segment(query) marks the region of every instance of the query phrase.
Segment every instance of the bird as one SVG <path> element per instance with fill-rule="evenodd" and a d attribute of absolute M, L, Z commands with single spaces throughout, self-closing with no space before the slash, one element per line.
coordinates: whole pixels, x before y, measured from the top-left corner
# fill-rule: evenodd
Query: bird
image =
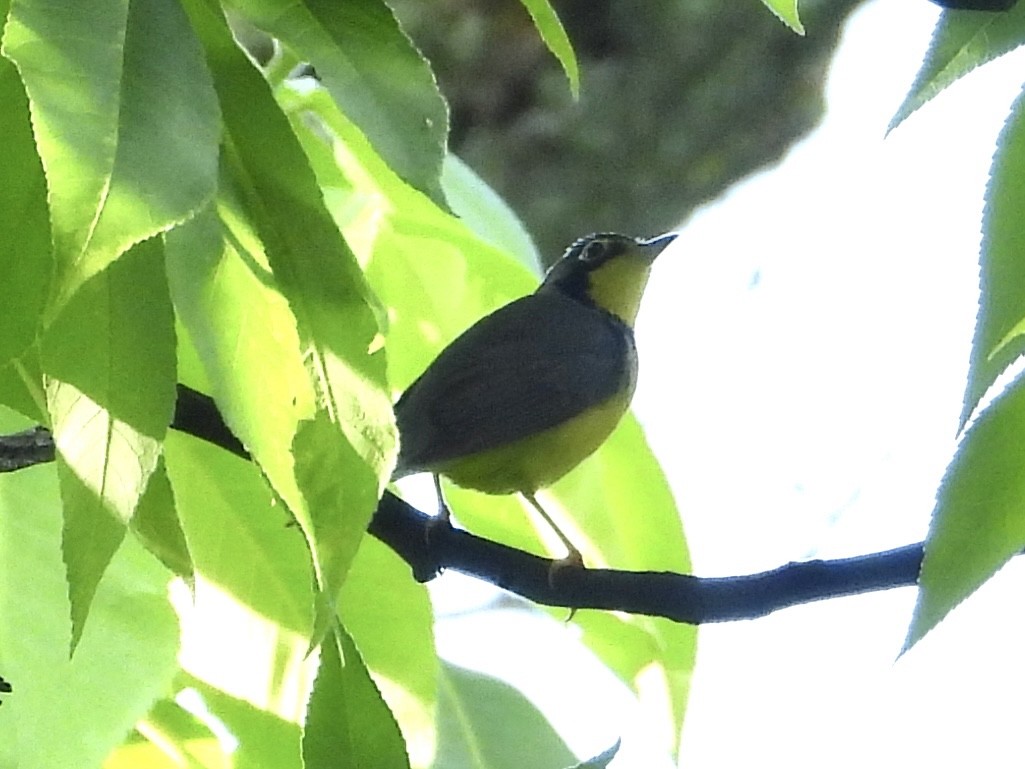
<path fill-rule="evenodd" d="M 638 360 L 633 327 L 654 260 L 677 237 L 673 232 L 647 239 L 612 233 L 594 233 L 572 243 L 533 293 L 515 300 L 477 321 L 442 350 L 394 404 L 400 446 L 392 480 L 427 471 L 433 475 L 441 519 L 448 520 L 450 513 L 442 492 L 441 475 L 459 486 L 494 495 L 520 494 L 550 526 L 568 552 L 558 563 L 584 565 L 580 552 L 535 498 L 538 491 L 560 479 L 600 447 L 627 411 L 637 382 Z"/>

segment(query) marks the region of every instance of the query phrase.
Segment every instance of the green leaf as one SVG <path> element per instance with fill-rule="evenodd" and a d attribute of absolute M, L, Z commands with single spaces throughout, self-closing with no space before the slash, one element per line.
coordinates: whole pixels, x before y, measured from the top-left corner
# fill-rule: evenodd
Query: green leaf
<path fill-rule="evenodd" d="M 171 431 L 165 445 L 166 464 L 181 521 L 195 566 L 197 601 L 190 616 L 210 619 L 211 627 L 195 626 L 197 649 L 202 647 L 206 631 L 217 634 L 217 605 L 205 601 L 211 590 L 217 591 L 209 598 L 230 602 L 238 612 L 278 626 L 273 668 L 277 677 L 283 676 L 285 662 L 294 654 L 301 660 L 307 649 L 306 638 L 311 630 L 313 597 L 308 553 L 301 532 L 289 523 L 289 514 L 277 501 L 255 465 L 197 439 Z M 226 691 L 238 691 L 252 675 L 236 666 L 219 665 L 219 654 L 211 654 L 203 658 L 203 669 L 186 668 L 194 675 Z M 230 652 L 232 639 L 242 646 L 246 645 L 245 627 L 220 630 L 226 637 L 226 652 Z M 256 642 L 250 645 L 251 658 L 236 651 L 236 657 L 245 657 L 251 670 L 264 663 Z"/>
<path fill-rule="evenodd" d="M 16 63 L 30 98 L 36 142 L 48 182 L 57 272 L 56 307 L 64 303 L 80 286 L 134 244 L 188 217 L 215 189 L 220 119 L 201 53 L 179 4 L 150 0 L 108 0 L 72 5 L 60 0 L 14 0 L 4 34 L 2 53 Z"/>
<path fill-rule="evenodd" d="M 390 7 L 379 0 L 339 3 L 332 0 L 234 0 L 233 5 L 256 25 L 283 42 L 302 59 L 310 62 L 340 108 L 361 130 L 383 158 L 401 178 L 444 207 L 444 197 L 439 182 L 448 133 L 448 112 L 429 66 L 400 27 Z"/>
<path fill-rule="evenodd" d="M 1025 6 L 1018 4 L 1006 12 L 997 13 L 960 10 L 944 10 L 937 23 L 928 52 L 908 94 L 891 121 L 888 130 L 892 130 L 911 114 L 970 71 L 1012 50 L 1025 42 Z"/>
<path fill-rule="evenodd" d="M 368 279 L 388 310 L 388 368 L 391 384 L 402 387 L 413 380 L 445 344 L 485 313 L 533 289 L 538 278 L 473 231 L 469 226 L 400 180 L 321 89 L 299 94 L 284 89 L 281 95 L 325 192 L 332 215 L 365 266 Z M 324 123 L 311 128 L 304 119 L 312 114 Z M 502 215 L 499 207 L 490 208 L 496 217 Z M 517 225 L 508 224 L 500 229 L 508 232 Z"/>
<path fill-rule="evenodd" d="M 765 6 L 791 29 L 798 34 L 804 35 L 805 31 L 798 14 L 798 4 L 797 0 L 762 0 Z"/>
<path fill-rule="evenodd" d="M 981 255 L 981 291 L 979 312 L 971 354 L 969 375 L 961 418 L 962 429 L 987 391 L 1006 368 L 1025 351 L 1025 296 L 1020 288 L 1025 284 L 1025 225 L 1020 214 L 1025 206 L 1025 94 L 1018 97 L 998 141 L 986 194 Z"/>
<path fill-rule="evenodd" d="M 1025 378 L 1020 377 L 987 408 L 967 432 L 942 482 L 925 547 L 917 604 L 904 648 L 908 649 L 928 632 L 956 605 L 981 585 L 1025 545 L 1025 440 Z"/>
<path fill-rule="evenodd" d="M 412 767 L 431 766 L 436 742 L 435 716 L 439 665 L 434 645 L 432 608 L 426 587 L 411 579 L 409 566 L 384 544 L 373 538 L 364 538 L 338 601 L 341 619 L 355 641 L 389 708 L 393 712 L 402 732 Z"/>
<path fill-rule="evenodd" d="M 305 706 L 315 658 L 305 659 L 312 598 L 309 564 L 300 532 L 285 525 L 285 512 L 275 505 L 255 466 L 192 438 L 171 433 L 166 446 L 168 468 L 196 566 L 196 599 L 183 601 L 183 665 L 202 685 L 203 699 L 253 756 L 261 748 L 279 755 L 294 738 L 295 760 L 258 765 L 298 766 L 298 736 L 285 728 L 302 716 L 292 708 Z M 422 587 L 413 583 L 394 555 L 374 541 L 370 553 L 355 560 L 353 581 L 346 583 L 343 602 L 360 631 L 369 637 L 370 654 L 389 681 L 421 697 L 431 675 L 432 644 L 430 640 L 430 611 Z M 358 656 L 346 648 L 344 673 L 346 701 L 360 703 L 355 719 L 366 718 L 389 734 L 398 734 L 364 672 L 357 675 Z M 345 731 L 340 720 L 323 739 L 333 739 Z M 379 600 L 382 591 L 390 596 L 386 603 Z"/>
<path fill-rule="evenodd" d="M 308 552 L 303 538 L 261 476 L 256 465 L 189 436 L 173 432 L 168 436 L 165 453 L 168 472 L 195 567 L 195 590 L 191 594 L 183 590 L 172 594 L 183 625 L 180 662 L 188 677 L 187 686 L 200 692 L 215 724 L 218 718 L 239 741 L 238 752 L 231 751 L 232 767 L 300 767 L 300 727 L 316 668 L 316 658 L 307 655 L 312 624 L 313 587 Z"/>
<path fill-rule="evenodd" d="M 235 696 L 183 674 L 180 678 L 191 700 L 199 699 L 198 707 L 190 712 L 198 712 L 205 723 L 215 722 L 219 732 L 228 734 L 228 744 L 219 743 L 217 751 L 204 751 L 203 755 L 214 754 L 210 769 L 304 769 L 300 755 L 301 729 L 294 719 L 282 717 L 269 709 L 259 707 L 244 698 Z"/>
<path fill-rule="evenodd" d="M 4 321 L 0 326 L 0 367 L 21 353 L 36 339 L 53 269 L 45 181 L 32 137 L 27 98 L 17 73 L 8 60 L 0 59 L 0 138 L 0 163 L 4 180 L 0 187 L 0 276 L 0 307 L 4 308 Z"/>
<path fill-rule="evenodd" d="M 128 541 L 114 556 L 93 600 L 89 623 L 72 660 L 68 659 L 69 630 L 67 586 L 61 561 L 61 503 L 53 468 L 39 467 L 0 476 L 0 671 L 15 686 L 16 700 L 3 703 L 0 766 L 45 769 L 97 766 L 167 689 L 177 668 L 178 625 L 166 599 L 168 572 L 134 542 Z M 0 433 L 14 432 L 30 425 L 0 408 Z"/>
<path fill-rule="evenodd" d="M 520 769 L 525 766 L 534 769 L 558 769 L 577 763 L 577 759 L 544 717 L 518 690 L 489 676 L 460 668 L 451 664 L 444 664 L 440 675 L 439 728 L 439 744 L 435 767 L 471 766 L 480 769 Z"/>
<path fill-rule="evenodd" d="M 341 626 L 336 624 L 334 631 L 329 634 L 322 646 L 319 672 L 309 701 L 303 737 L 302 752 L 305 769 L 333 769 L 340 766 L 408 769 L 409 764 L 401 734 L 392 715 L 371 678 L 352 640 Z"/>
<path fill-rule="evenodd" d="M 618 739 L 613 745 L 601 753 L 588 760 L 575 765 L 574 769 L 606 769 L 618 753 L 621 743 Z"/>
<path fill-rule="evenodd" d="M 364 457 L 360 456 L 349 442 L 340 439 L 337 426 L 329 417 L 326 411 L 320 410 L 312 420 L 304 421 L 300 426 L 293 445 L 297 482 L 310 509 L 316 541 L 316 551 L 323 566 L 323 587 L 326 596 L 336 595 L 343 584 L 378 501 L 378 479 Z"/>
<path fill-rule="evenodd" d="M 124 538 L 126 522 L 117 520 L 107 511 L 95 492 L 82 482 L 76 472 L 58 457 L 58 474 L 64 510 L 64 528 L 62 534 L 64 563 L 66 570 L 72 632 L 69 652 L 73 654 L 81 638 L 93 599 L 101 578 Z M 96 413 L 94 419 L 98 425 L 105 421 L 102 413 Z M 129 452 L 125 450 L 118 459 L 125 460 Z M 62 426 L 55 415 L 55 427 Z M 108 463 L 115 464 L 107 457 Z"/>
<path fill-rule="evenodd" d="M 471 229 L 463 222 L 399 179 L 321 88 L 300 94 L 283 88 L 279 94 L 325 191 L 331 213 L 366 270 L 366 276 L 388 310 L 388 372 L 392 385 L 408 385 L 440 349 L 442 342 L 449 341 L 484 314 L 534 288 L 537 278 Z M 308 125 L 311 114 L 323 121 L 323 125 Z M 501 216 L 500 207 L 492 207 L 495 216 Z M 501 229 L 508 231 L 516 225 L 510 224 Z"/>
<path fill-rule="evenodd" d="M 65 511 L 64 555 L 67 566 L 73 624 L 72 647 L 78 642 L 89 608 L 90 600 L 109 559 L 118 546 L 157 465 L 162 438 L 171 419 L 175 398 L 175 367 L 173 317 L 164 277 L 161 244 L 148 240 L 87 283 L 57 317 L 43 338 L 43 367 L 47 378 L 46 395 L 56 447 Z"/>
<path fill-rule="evenodd" d="M 297 322 L 285 298 L 279 292 L 254 227 L 239 202 L 231 179 L 225 176 L 216 206 L 205 207 L 191 220 L 165 234 L 169 285 L 176 310 L 200 359 L 212 393 L 229 427 L 260 465 L 276 490 L 293 510 L 304 505 L 295 481 L 292 445 L 299 420 L 313 415 L 314 393 L 302 360 Z"/>
<path fill-rule="evenodd" d="M 221 751 L 216 735 L 201 719 L 170 698 L 158 701 L 144 719 L 139 722 L 123 744 L 108 756 L 103 764 L 103 769 L 199 769 L 220 769 L 227 765 L 227 754 Z"/>
<path fill-rule="evenodd" d="M 571 92 L 574 99 L 579 98 L 580 83 L 579 68 L 572 45 L 554 9 L 548 0 L 520 0 L 531 16 L 542 39 L 550 51 L 559 61 L 569 81 Z"/>
<path fill-rule="evenodd" d="M 628 415 L 601 449 L 549 489 L 538 493 L 539 501 L 581 551 L 588 566 L 638 570 L 689 573 L 690 563 L 679 515 L 664 476 L 633 417 Z M 625 684 L 640 695 L 651 699 L 649 711 L 668 714 L 661 730 L 672 743 L 666 747 L 675 750 L 687 702 L 696 649 L 696 628 L 658 618 L 582 610 L 572 620 L 584 630 L 583 641 Z M 492 497 L 455 488 L 447 489 L 448 502 L 457 516 L 474 533 L 526 550 L 538 551 L 538 536 L 549 545 L 548 552 L 557 557 L 564 554 L 549 528 L 517 497 Z M 658 675 L 660 686 L 642 686 L 642 676 Z"/>
<path fill-rule="evenodd" d="M 374 310 L 376 303 L 359 267 L 327 211 L 316 178 L 291 129 L 264 80 L 235 44 L 222 15 L 198 0 L 185 4 L 205 47 L 223 109 L 228 147 L 226 172 L 235 180 L 248 219 L 252 222 L 264 246 L 270 267 L 298 322 L 320 407 L 334 431 L 334 441 L 325 440 L 321 417 L 310 430 L 297 433 L 296 450 L 308 467 L 295 469 L 301 483 L 348 468 L 353 450 L 374 471 L 350 480 L 350 499 L 359 504 L 340 510 L 337 500 L 326 500 L 317 489 L 303 489 L 305 506 L 287 499 L 310 544 L 319 584 L 326 595 L 335 595 L 344 580 L 355 546 L 351 540 L 333 538 L 340 516 L 346 516 L 346 531 L 363 530 L 374 512 L 377 497 L 391 473 L 396 442 L 391 401 L 385 385 L 385 371 Z"/>
<path fill-rule="evenodd" d="M 514 255 L 531 271 L 538 274 L 542 271 L 540 255 L 522 222 L 505 201 L 456 155 L 448 154 L 443 168 L 442 183 L 453 213 L 478 236 L 492 245 Z"/>
<path fill-rule="evenodd" d="M 39 350 L 37 346 L 28 349 L 21 357 L 0 368 L 0 402 L 31 420 L 36 424 L 46 424 L 49 416 L 46 410 L 46 398 L 43 386 L 43 376 L 39 359 Z"/>
<path fill-rule="evenodd" d="M 130 529 L 137 539 L 170 570 L 191 585 L 194 580 L 194 568 L 186 539 L 177 513 L 172 489 L 161 457 L 147 485 L 146 489 L 130 522 Z"/>

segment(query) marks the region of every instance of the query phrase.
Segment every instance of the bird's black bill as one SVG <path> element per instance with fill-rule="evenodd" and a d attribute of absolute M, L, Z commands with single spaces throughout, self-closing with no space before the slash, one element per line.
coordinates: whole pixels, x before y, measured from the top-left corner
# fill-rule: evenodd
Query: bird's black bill
<path fill-rule="evenodd" d="M 657 256 L 676 239 L 677 233 L 668 233 L 648 239 L 638 239 L 637 244 L 653 259 Z"/>

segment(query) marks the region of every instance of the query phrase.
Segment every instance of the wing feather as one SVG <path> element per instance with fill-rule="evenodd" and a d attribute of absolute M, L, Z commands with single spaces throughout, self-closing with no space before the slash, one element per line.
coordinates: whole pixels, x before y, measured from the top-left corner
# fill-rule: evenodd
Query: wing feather
<path fill-rule="evenodd" d="M 561 423 L 617 393 L 635 374 L 636 356 L 631 330 L 616 318 L 555 292 L 540 292 L 510 303 L 480 321 L 449 345 L 397 402 L 396 410 L 401 446 L 396 476 L 430 468 L 434 464 L 512 442 Z"/>

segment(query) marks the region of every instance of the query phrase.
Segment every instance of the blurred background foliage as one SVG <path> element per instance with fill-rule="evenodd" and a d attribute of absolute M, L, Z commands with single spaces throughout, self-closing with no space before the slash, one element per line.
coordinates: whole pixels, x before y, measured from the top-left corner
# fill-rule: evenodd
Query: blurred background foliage
<path fill-rule="evenodd" d="M 757 2 L 723 3 L 718 0 L 557 0 L 554 4 L 580 59 L 582 84 L 580 101 L 573 100 L 563 71 L 544 45 L 524 7 L 518 2 L 493 3 L 486 0 L 395 0 L 396 11 L 409 34 L 431 62 L 451 111 L 450 147 L 504 197 L 525 222 L 546 260 L 551 261 L 579 234 L 604 229 L 647 235 L 675 227 L 697 207 L 723 193 L 733 182 L 777 160 L 816 125 L 824 111 L 823 84 L 844 20 L 863 0 L 806 0 L 800 8 L 807 35 L 797 36 Z"/>

